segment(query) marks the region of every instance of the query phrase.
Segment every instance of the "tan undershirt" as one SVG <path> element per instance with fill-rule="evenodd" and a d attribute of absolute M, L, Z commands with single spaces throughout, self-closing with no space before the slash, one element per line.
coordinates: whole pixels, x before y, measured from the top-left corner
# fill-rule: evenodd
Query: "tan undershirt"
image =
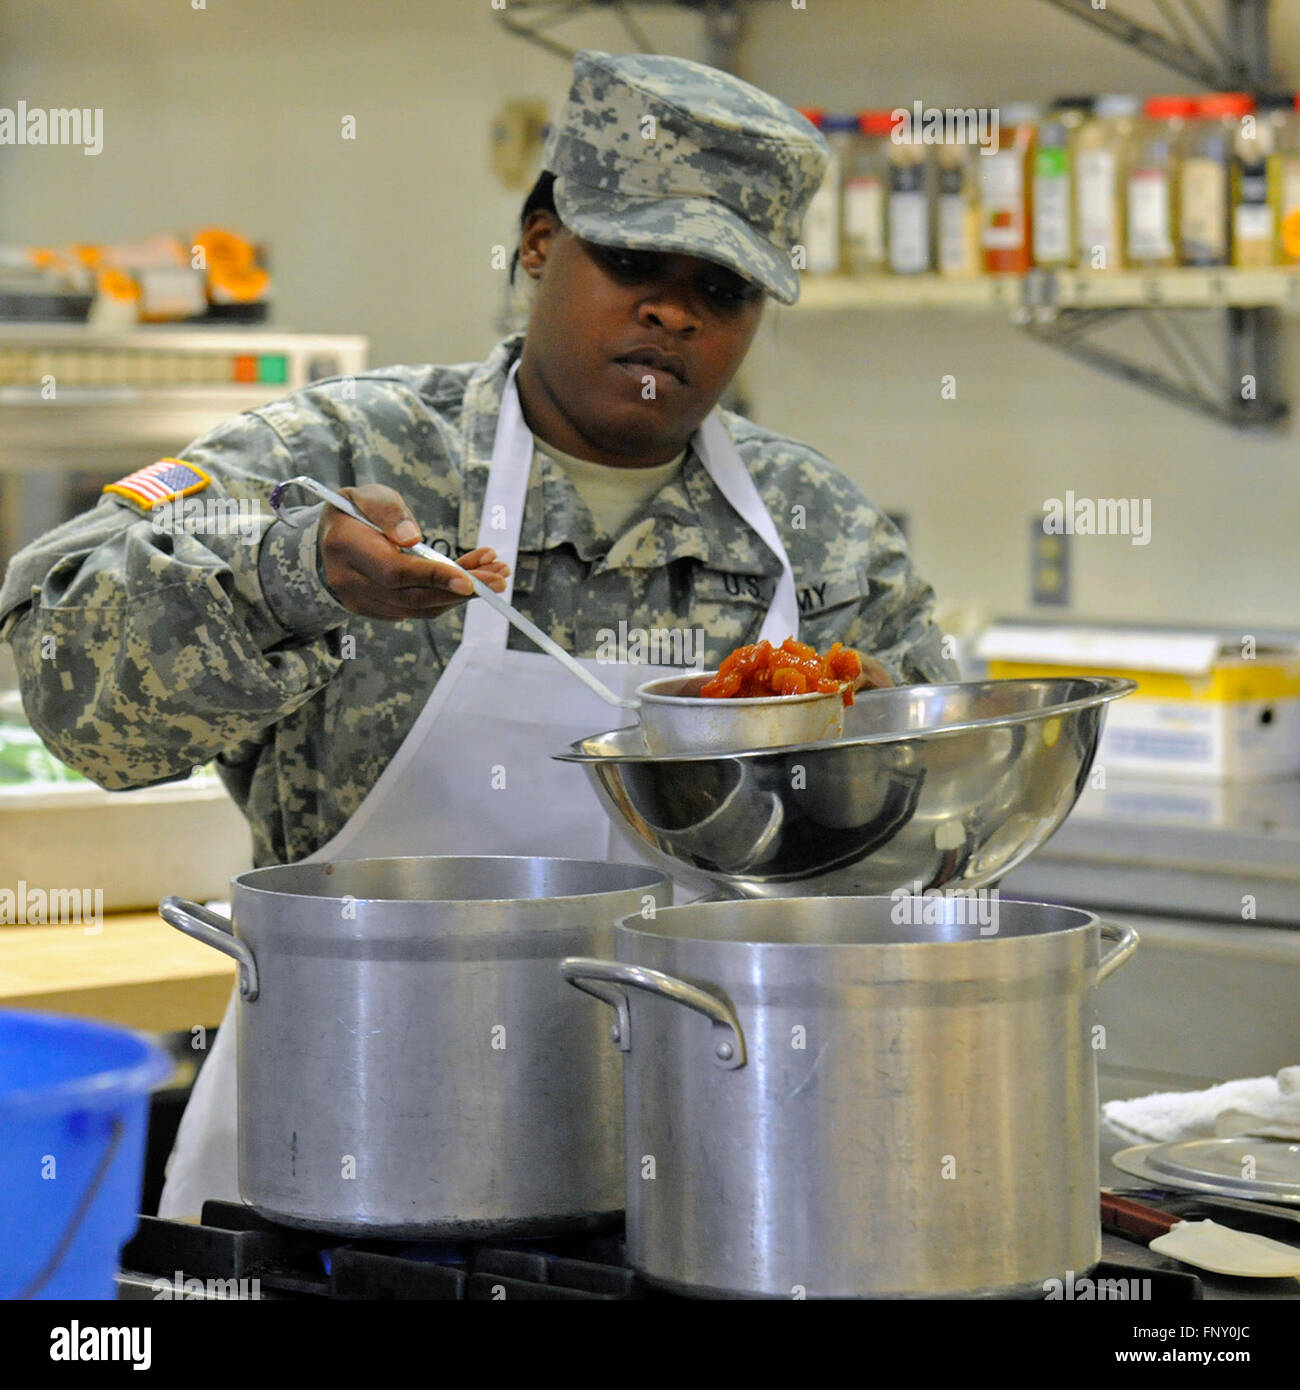
<path fill-rule="evenodd" d="M 646 467 L 624 467 L 605 465 L 570 455 L 538 440 L 535 445 L 563 471 L 591 513 L 598 533 L 615 540 L 626 526 L 681 469 L 686 450 L 667 463 Z"/>

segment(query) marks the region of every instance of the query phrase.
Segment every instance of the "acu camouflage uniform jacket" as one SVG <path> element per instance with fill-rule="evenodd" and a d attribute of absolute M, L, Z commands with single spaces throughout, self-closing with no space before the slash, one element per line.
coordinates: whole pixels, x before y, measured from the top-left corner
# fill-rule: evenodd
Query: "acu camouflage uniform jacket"
<path fill-rule="evenodd" d="M 463 607 L 431 619 L 392 623 L 351 615 L 328 592 L 317 564 L 320 506 L 300 510 L 301 530 L 274 519 L 267 500 L 275 482 L 305 472 L 334 487 L 380 482 L 400 492 L 432 545 L 455 554 L 475 548 L 504 380 L 524 338 L 514 333 L 481 364 L 394 367 L 319 383 L 219 425 L 180 454 L 214 479 L 202 497 L 251 501 L 256 524 L 218 534 L 159 531 L 139 506 L 113 493 L 15 556 L 0 592 L 0 635 L 13 645 L 28 716 L 44 741 L 62 759 L 110 791 L 175 780 L 211 759 L 252 824 L 256 864 L 295 861 L 313 852 L 342 828 L 402 742 L 462 637 Z M 622 619 L 632 628 L 704 629 L 709 668 L 737 644 L 755 641 L 780 571 L 776 558 L 734 512 L 690 449 L 680 472 L 616 538 L 597 535 L 590 513 L 562 472 L 538 452 L 530 481 L 514 587 L 515 604 L 575 655 L 594 658 Z M 821 648 L 838 639 L 881 661 L 898 684 L 957 679 L 930 614 L 934 593 L 913 570 L 898 529 L 819 453 L 733 413 L 721 415 L 776 524 L 792 563 L 801 608 L 800 638 Z M 510 645 L 531 646 L 512 629 Z"/>

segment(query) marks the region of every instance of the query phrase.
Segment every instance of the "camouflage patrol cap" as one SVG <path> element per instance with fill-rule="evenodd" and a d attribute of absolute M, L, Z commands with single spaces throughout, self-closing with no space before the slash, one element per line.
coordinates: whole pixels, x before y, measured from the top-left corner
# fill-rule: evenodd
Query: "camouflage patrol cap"
<path fill-rule="evenodd" d="M 760 89 L 718 69 L 685 59 L 645 54 L 614 56 L 593 49 L 577 53 L 567 105 L 551 128 L 542 165 L 555 174 L 554 199 L 559 218 L 576 234 L 597 244 L 698 256 L 721 264 L 762 285 L 780 301 L 792 305 L 799 296 L 799 279 L 790 259 L 807 208 L 827 169 L 830 150 L 817 128 L 794 109 Z"/>

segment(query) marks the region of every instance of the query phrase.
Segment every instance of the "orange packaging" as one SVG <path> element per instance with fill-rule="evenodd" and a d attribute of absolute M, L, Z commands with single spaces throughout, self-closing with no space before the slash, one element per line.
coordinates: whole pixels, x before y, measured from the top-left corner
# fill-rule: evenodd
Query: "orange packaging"
<path fill-rule="evenodd" d="M 208 273 L 207 290 L 210 302 L 222 304 L 255 302 L 265 298 L 269 290 L 270 277 L 267 271 L 255 265 L 240 266 L 221 263 L 210 264 Z"/>

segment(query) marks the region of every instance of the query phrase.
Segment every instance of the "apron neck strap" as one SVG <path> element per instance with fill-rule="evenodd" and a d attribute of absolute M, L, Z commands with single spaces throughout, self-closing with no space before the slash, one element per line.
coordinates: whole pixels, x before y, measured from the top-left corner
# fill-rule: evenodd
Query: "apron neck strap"
<path fill-rule="evenodd" d="M 478 547 L 492 547 L 511 570 L 503 597 L 512 603 L 519 542 L 534 453 L 534 438 L 524 419 L 515 382 L 520 363 L 519 358 L 511 365 L 505 380 L 487 484 L 483 500 L 477 543 Z M 463 640 L 484 641 L 504 649 L 508 637 L 509 621 L 486 603 L 470 601 L 466 611 Z"/>
<path fill-rule="evenodd" d="M 799 613 L 796 589 L 789 559 L 772 518 L 761 498 L 756 485 L 715 409 L 702 423 L 693 440 L 706 469 L 718 489 L 741 517 L 760 537 L 781 563 L 781 573 L 760 633 L 760 640 L 767 640 L 777 647 L 788 637 L 799 635 Z"/>

